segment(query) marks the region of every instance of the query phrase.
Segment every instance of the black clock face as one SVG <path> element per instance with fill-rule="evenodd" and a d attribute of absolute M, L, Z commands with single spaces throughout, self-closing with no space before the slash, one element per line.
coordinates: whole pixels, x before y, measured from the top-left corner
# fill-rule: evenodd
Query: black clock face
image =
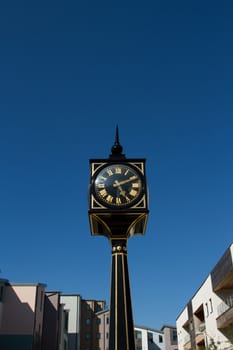
<path fill-rule="evenodd" d="M 129 207 L 133 205 L 141 198 L 142 192 L 142 182 L 140 174 L 137 170 L 130 166 L 123 164 L 113 164 L 107 166 L 98 173 L 94 182 L 95 195 L 99 202 L 104 205 L 111 208 L 125 208 Z"/>

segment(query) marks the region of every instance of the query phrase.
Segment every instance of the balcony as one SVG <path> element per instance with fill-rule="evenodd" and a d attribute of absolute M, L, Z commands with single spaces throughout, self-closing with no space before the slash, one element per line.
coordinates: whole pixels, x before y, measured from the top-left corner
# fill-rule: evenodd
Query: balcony
<path fill-rule="evenodd" d="M 184 350 L 191 350 L 191 344 L 190 335 L 186 335 L 184 338 Z"/>
<path fill-rule="evenodd" d="M 197 345 L 201 345 L 205 343 L 205 338 L 204 333 L 200 333 L 202 332 L 198 333 L 197 332 L 195 340 Z"/>
<path fill-rule="evenodd" d="M 224 299 L 224 301 L 218 306 L 217 310 L 218 314 L 217 323 L 217 327 L 218 329 L 222 329 L 226 328 L 230 325 L 233 324 L 233 295 L 231 295 Z"/>

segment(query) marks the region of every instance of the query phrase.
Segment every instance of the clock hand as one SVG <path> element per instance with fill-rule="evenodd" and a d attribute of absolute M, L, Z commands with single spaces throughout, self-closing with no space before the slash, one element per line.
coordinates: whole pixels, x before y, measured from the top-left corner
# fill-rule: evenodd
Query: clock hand
<path fill-rule="evenodd" d="M 116 180 L 115 181 L 113 185 L 113 187 L 118 187 L 123 184 L 130 182 L 137 178 L 138 177 L 134 175 L 135 176 L 131 176 L 129 179 L 121 181 L 120 182 Z"/>
<path fill-rule="evenodd" d="M 115 180 L 115 184 L 116 184 L 120 191 L 119 192 L 120 195 L 123 196 L 128 202 L 129 199 L 126 194 L 126 191 L 124 191 L 119 181 Z"/>

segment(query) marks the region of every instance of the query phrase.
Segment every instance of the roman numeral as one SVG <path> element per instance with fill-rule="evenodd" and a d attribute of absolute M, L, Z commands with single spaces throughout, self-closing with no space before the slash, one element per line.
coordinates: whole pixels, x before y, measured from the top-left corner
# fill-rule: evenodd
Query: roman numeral
<path fill-rule="evenodd" d="M 113 202 L 113 197 L 110 195 L 109 194 L 106 198 L 106 202 L 107 201 L 111 203 Z"/>
<path fill-rule="evenodd" d="M 118 168 L 115 168 L 115 174 L 121 174 L 122 173 L 122 169 L 120 167 L 116 167 Z"/>
<path fill-rule="evenodd" d="M 105 187 L 105 184 L 101 183 L 98 183 L 97 186 L 97 188 L 101 188 L 100 189 Z"/>
<path fill-rule="evenodd" d="M 121 203 L 122 203 L 120 198 L 118 197 L 116 197 L 116 203 L 117 205 L 121 205 Z"/>
<path fill-rule="evenodd" d="M 99 190 L 99 194 L 103 197 L 107 196 L 108 194 L 106 190 L 104 189 L 100 191 Z"/>
<path fill-rule="evenodd" d="M 132 183 L 132 188 L 139 188 L 139 183 Z"/>
<path fill-rule="evenodd" d="M 132 189 L 131 190 L 129 193 L 132 197 L 135 197 L 136 196 L 138 192 L 136 190 Z"/>

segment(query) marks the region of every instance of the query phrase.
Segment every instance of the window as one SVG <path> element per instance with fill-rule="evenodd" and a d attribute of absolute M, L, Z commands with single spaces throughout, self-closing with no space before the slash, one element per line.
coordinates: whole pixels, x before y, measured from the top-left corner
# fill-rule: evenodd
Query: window
<path fill-rule="evenodd" d="M 213 311 L 212 299 L 211 298 L 209 299 L 210 305 L 210 313 L 214 312 Z"/>
<path fill-rule="evenodd" d="M 136 339 L 141 339 L 142 337 L 142 332 L 140 331 L 135 331 L 135 335 Z"/>
<path fill-rule="evenodd" d="M 64 317 L 65 317 L 64 323 L 64 327 L 66 331 L 68 331 L 69 315 L 68 311 L 65 311 Z"/>
<path fill-rule="evenodd" d="M 3 300 L 3 293 L 4 287 L 2 286 L 0 286 L 0 302 L 4 301 Z"/>
<path fill-rule="evenodd" d="M 96 333 L 96 339 L 100 339 L 101 338 L 101 334 L 100 333 Z"/>
<path fill-rule="evenodd" d="M 154 343 L 153 342 L 153 334 L 150 332 L 148 332 L 148 342 Z"/>
<path fill-rule="evenodd" d="M 159 343 L 163 343 L 163 336 L 161 335 L 159 335 Z"/>
<path fill-rule="evenodd" d="M 86 310 L 89 311 L 90 309 L 90 305 L 88 304 L 86 304 Z"/>
<path fill-rule="evenodd" d="M 206 317 L 208 317 L 209 316 L 209 312 L 208 305 L 206 302 L 205 306 L 206 304 Z"/>
<path fill-rule="evenodd" d="M 177 331 L 176 330 L 172 330 L 172 340 L 173 342 L 177 342 Z"/>
<path fill-rule="evenodd" d="M 96 304 L 95 307 L 95 312 L 103 311 L 102 310 L 102 306 L 100 304 Z"/>
<path fill-rule="evenodd" d="M 101 320 L 102 319 L 98 318 L 97 317 L 96 322 L 97 325 L 101 324 Z"/>
<path fill-rule="evenodd" d="M 107 317 L 106 322 L 108 325 L 109 323 L 109 317 Z"/>
<path fill-rule="evenodd" d="M 88 317 L 85 322 L 87 324 L 85 325 L 90 325 L 91 321 L 90 317 L 89 319 Z"/>
<path fill-rule="evenodd" d="M 86 332 L 85 334 L 85 338 L 86 340 L 90 340 L 91 339 L 91 335 L 90 332 Z"/>

